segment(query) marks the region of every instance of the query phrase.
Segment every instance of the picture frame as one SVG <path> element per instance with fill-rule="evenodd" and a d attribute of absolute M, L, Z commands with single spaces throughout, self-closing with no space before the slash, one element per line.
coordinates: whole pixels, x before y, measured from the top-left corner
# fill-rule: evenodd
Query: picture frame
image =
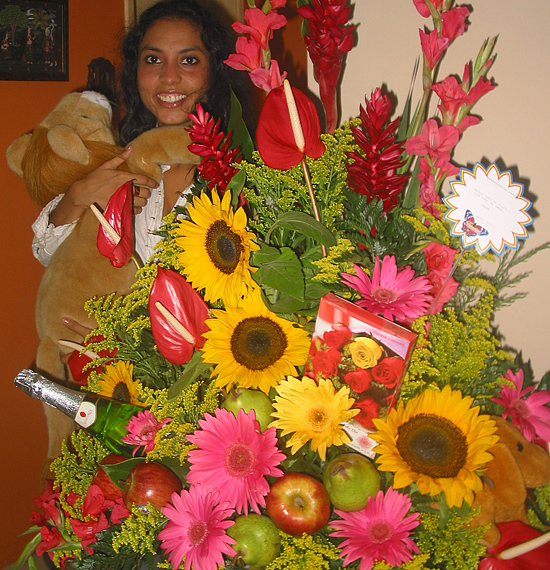
<path fill-rule="evenodd" d="M 47 81 L 68 81 L 68 0 L 0 0 L 0 80 Z"/>

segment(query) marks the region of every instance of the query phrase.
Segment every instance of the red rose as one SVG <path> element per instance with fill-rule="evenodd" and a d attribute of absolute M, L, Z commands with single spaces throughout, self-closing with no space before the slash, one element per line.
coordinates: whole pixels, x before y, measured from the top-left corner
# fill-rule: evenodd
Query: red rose
<path fill-rule="evenodd" d="M 364 427 L 368 429 L 375 429 L 374 425 L 372 420 L 378 417 L 380 408 L 380 403 L 368 398 L 360 401 L 356 401 L 354 407 L 360 410 L 360 413 L 353 418 L 360 423 Z"/>
<path fill-rule="evenodd" d="M 346 325 L 339 323 L 334 326 L 331 330 L 324 333 L 323 338 L 324 341 L 329 347 L 339 349 L 351 339 L 352 335 L 351 331 Z"/>
<path fill-rule="evenodd" d="M 423 249 L 425 256 L 428 272 L 436 272 L 445 276 L 446 277 L 451 270 L 456 256 L 457 250 L 449 247 L 445 245 L 434 242 L 429 242 Z"/>
<path fill-rule="evenodd" d="M 370 370 L 366 369 L 357 368 L 355 371 L 347 373 L 344 377 L 344 380 L 353 391 L 360 393 L 368 389 L 373 379 L 372 375 Z"/>
<path fill-rule="evenodd" d="M 313 371 L 316 376 L 320 374 L 325 377 L 329 377 L 337 375 L 338 371 L 338 364 L 341 360 L 341 354 L 336 348 L 328 348 L 330 349 L 317 351 L 313 357 L 312 364 Z"/>
<path fill-rule="evenodd" d="M 399 357 L 386 357 L 379 362 L 376 366 L 371 369 L 373 380 L 384 385 L 388 388 L 394 388 L 403 375 L 405 361 Z"/>

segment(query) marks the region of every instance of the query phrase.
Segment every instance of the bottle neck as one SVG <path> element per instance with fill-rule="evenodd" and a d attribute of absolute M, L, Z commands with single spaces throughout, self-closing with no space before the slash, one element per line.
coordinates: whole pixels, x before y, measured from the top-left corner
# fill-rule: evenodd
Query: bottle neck
<path fill-rule="evenodd" d="M 41 375 L 29 369 L 20 372 L 16 377 L 14 381 L 15 385 L 33 398 L 38 399 L 61 411 L 71 418 L 74 418 L 85 396 L 84 393 L 69 389 L 47 379 Z"/>

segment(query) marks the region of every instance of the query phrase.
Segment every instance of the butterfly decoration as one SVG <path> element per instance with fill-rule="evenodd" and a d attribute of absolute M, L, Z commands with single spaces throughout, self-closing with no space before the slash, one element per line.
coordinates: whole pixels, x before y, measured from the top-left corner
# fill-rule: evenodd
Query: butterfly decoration
<path fill-rule="evenodd" d="M 469 237 L 483 236 L 488 235 L 488 231 L 484 228 L 476 223 L 473 215 L 470 210 L 466 210 L 464 220 L 462 226 L 462 231 Z"/>

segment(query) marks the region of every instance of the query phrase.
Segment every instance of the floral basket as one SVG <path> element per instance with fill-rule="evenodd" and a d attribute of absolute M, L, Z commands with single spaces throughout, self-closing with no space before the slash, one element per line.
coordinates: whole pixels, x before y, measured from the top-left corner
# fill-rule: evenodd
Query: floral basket
<path fill-rule="evenodd" d="M 324 134 L 314 105 L 306 95 L 291 87 L 269 49 L 269 39 L 287 20 L 278 11 L 286 0 L 267 0 L 260 9 L 250 0 L 244 23 L 233 24 L 240 36 L 227 64 L 248 72 L 254 85 L 269 92 L 261 112 L 255 150 L 235 106 L 230 134 L 221 133 L 217 122 L 199 106 L 192 116 L 191 149 L 203 158 L 190 205 L 167 216 L 158 251 L 140 271 L 131 294 L 89 300 L 86 307 L 99 323 L 80 353 L 72 356 L 73 374 L 87 391 L 137 406 L 121 441 L 80 429 L 52 465 L 55 478 L 36 501 L 31 540 L 19 562 L 47 553 L 56 566 L 83 569 L 151 567 L 211 570 L 218 568 L 309 569 L 313 568 L 408 569 L 544 568 L 549 552 L 543 544 L 550 521 L 550 420 L 548 375 L 537 382 L 521 355 L 504 350 L 491 325 L 495 310 L 508 302 L 509 269 L 534 254 L 519 247 L 527 217 L 514 235 L 513 246 L 491 254 L 472 246 L 485 228 L 471 216 L 453 224 L 450 179 L 460 173 L 451 156 L 464 131 L 480 120 L 470 113 L 476 102 L 494 88 L 489 76 L 495 39 L 487 40 L 461 77 L 437 78 L 439 63 L 454 40 L 465 32 L 470 9 L 446 0 L 413 0 L 427 27 L 420 30 L 423 92 L 419 103 L 408 100 L 403 118 L 394 118 L 390 97 L 376 88 L 357 117 L 337 129 L 336 90 L 344 56 L 353 47 L 355 33 L 344 0 L 299 0 L 298 9 L 326 115 Z M 481 256 L 498 262 L 492 275 L 480 267 Z M 499 179 L 510 175 L 491 167 L 482 171 Z M 438 97 L 436 116 L 429 115 L 430 97 Z M 520 503 L 505 509 L 507 491 Z M 519 469 L 520 480 L 511 479 L 512 468 Z M 83 356 L 91 349 L 97 358 Z"/>

